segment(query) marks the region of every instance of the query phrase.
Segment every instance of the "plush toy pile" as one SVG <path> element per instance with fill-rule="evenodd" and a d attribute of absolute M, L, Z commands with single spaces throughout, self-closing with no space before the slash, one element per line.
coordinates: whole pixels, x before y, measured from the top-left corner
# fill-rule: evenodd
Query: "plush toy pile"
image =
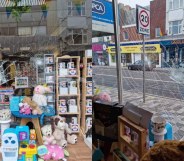
<path fill-rule="evenodd" d="M 141 160 L 142 161 L 184 161 L 184 141 L 170 140 L 165 140 L 155 144 L 143 157 Z"/>
<path fill-rule="evenodd" d="M 73 134 L 72 133 L 71 129 L 69 128 L 65 118 L 60 116 L 56 116 L 52 117 L 51 125 L 44 125 L 41 129 L 43 136 L 43 141 L 48 151 L 46 154 L 42 155 L 39 156 L 46 161 L 51 159 L 56 160 L 63 159 L 61 154 L 63 154 L 64 148 L 66 148 L 68 144 L 76 144 L 77 142 L 77 135 Z M 66 137 L 65 135 L 66 133 Z M 53 154 L 55 155 L 52 155 Z"/>
<path fill-rule="evenodd" d="M 106 92 L 102 92 L 94 96 L 93 100 L 96 101 L 110 102 L 111 102 L 111 96 Z"/>
<path fill-rule="evenodd" d="M 23 114 L 27 115 L 34 114 L 32 115 L 42 114 L 42 110 L 40 108 L 37 104 L 36 102 L 32 101 L 30 97 L 25 96 L 22 101 L 23 102 L 19 103 L 19 110 L 20 108 L 19 112 Z"/>

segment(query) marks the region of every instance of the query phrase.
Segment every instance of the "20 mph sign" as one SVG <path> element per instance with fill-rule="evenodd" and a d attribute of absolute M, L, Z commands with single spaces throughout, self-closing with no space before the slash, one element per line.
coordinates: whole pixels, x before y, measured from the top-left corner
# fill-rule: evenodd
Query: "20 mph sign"
<path fill-rule="evenodd" d="M 136 15 L 137 21 L 136 19 L 137 23 L 137 32 L 140 34 L 149 35 L 150 33 L 150 11 L 147 9 L 137 5 L 136 8 Z"/>

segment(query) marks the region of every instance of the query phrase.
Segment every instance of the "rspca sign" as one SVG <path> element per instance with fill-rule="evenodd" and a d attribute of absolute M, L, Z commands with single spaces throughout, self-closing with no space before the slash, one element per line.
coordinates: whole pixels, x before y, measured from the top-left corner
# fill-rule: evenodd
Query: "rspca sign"
<path fill-rule="evenodd" d="M 101 15 L 105 14 L 105 8 L 104 4 L 98 1 L 94 0 L 92 2 L 92 12 L 99 14 L 103 14 Z"/>
<path fill-rule="evenodd" d="M 98 21 L 99 22 L 103 22 L 109 24 L 113 24 L 114 20 L 113 22 L 113 13 L 112 2 L 111 2 L 104 0 L 92 0 L 92 20 Z"/>

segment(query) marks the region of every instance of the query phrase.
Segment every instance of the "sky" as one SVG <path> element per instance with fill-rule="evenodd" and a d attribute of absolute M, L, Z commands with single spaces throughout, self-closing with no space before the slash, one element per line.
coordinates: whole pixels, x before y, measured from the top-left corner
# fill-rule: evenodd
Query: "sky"
<path fill-rule="evenodd" d="M 136 7 L 136 3 L 137 4 L 141 6 L 146 6 L 150 5 L 150 1 L 152 0 L 117 0 L 120 2 L 126 5 L 130 5 L 133 9 L 134 8 Z"/>

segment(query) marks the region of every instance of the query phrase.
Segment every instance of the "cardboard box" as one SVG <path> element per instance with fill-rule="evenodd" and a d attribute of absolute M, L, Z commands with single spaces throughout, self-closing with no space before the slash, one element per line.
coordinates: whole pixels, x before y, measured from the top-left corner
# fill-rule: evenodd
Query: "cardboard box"
<path fill-rule="evenodd" d="M 77 113 L 78 112 L 77 105 L 69 105 L 69 112 L 72 113 Z"/>
<path fill-rule="evenodd" d="M 65 106 L 59 106 L 59 113 L 66 113 L 67 111 L 67 107 Z"/>
<path fill-rule="evenodd" d="M 67 76 L 68 74 L 68 69 L 60 68 L 59 71 L 59 76 Z"/>
<path fill-rule="evenodd" d="M 68 88 L 66 87 L 60 87 L 60 95 L 68 95 Z"/>
<path fill-rule="evenodd" d="M 77 94 L 77 87 L 69 87 L 69 94 Z"/>

